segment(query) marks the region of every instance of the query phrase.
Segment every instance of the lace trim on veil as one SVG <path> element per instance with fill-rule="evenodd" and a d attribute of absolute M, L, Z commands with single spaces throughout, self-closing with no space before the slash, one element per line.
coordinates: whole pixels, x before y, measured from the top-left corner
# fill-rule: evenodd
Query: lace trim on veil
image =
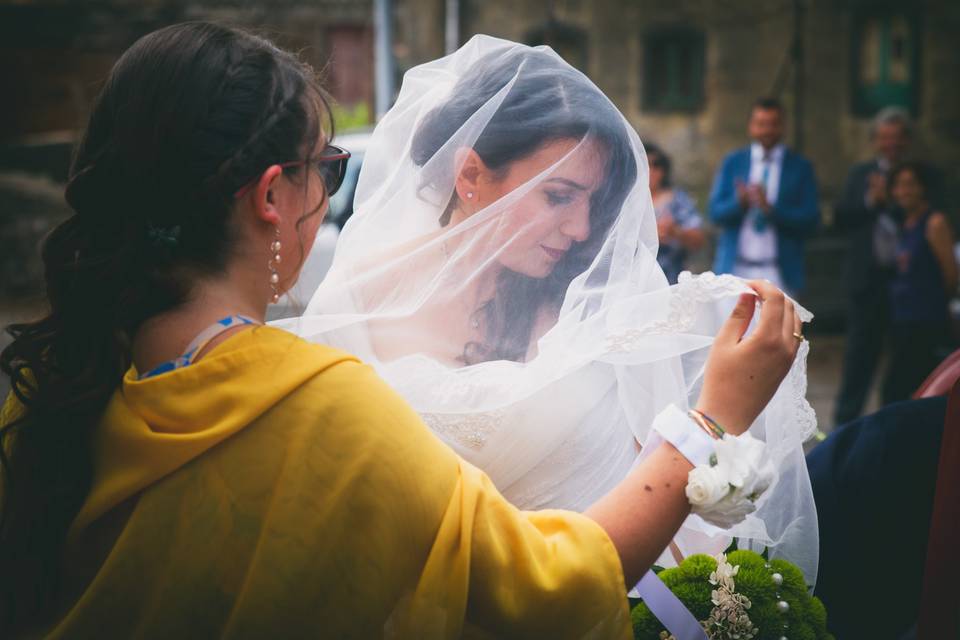
<path fill-rule="evenodd" d="M 671 292 L 667 317 L 635 329 L 631 329 L 611 335 L 607 337 L 607 348 L 609 353 L 627 353 L 639 347 L 640 339 L 655 335 L 663 335 L 687 332 L 693 327 L 697 318 L 698 307 L 706 302 L 712 302 L 749 291 L 742 279 L 728 274 L 717 275 L 711 272 L 694 275 L 687 270 L 679 275 L 678 283 Z M 797 304 L 798 313 L 802 322 L 809 322 L 814 316 L 807 310 Z"/>
<path fill-rule="evenodd" d="M 670 298 L 667 316 L 643 326 L 607 336 L 606 343 L 608 353 L 628 353 L 642 345 L 642 341 L 650 336 L 675 334 L 690 331 L 694 326 L 700 307 L 707 302 L 714 302 L 748 291 L 743 281 L 735 276 L 725 274 L 719 275 L 708 272 L 699 275 L 683 272 Z M 467 448 L 478 451 L 484 447 L 490 437 L 501 428 L 508 414 L 508 407 L 494 410 L 471 413 L 450 413 L 428 412 L 421 414 L 423 419 L 435 432 Z M 795 430 L 801 442 L 813 436 L 817 428 L 816 414 L 806 398 L 808 342 L 804 342 L 778 394 L 781 398 L 786 394 L 786 406 L 791 408 L 790 414 L 796 425 Z M 814 316 L 797 304 L 798 315 L 806 323 Z"/>

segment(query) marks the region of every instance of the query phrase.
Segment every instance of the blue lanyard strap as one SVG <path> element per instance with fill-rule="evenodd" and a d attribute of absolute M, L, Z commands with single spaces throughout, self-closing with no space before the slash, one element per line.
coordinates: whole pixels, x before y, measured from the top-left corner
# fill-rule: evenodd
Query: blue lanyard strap
<path fill-rule="evenodd" d="M 140 376 L 141 380 L 191 365 L 197 354 L 215 337 L 232 328 L 245 325 L 259 325 L 260 323 L 246 316 L 235 314 L 224 318 L 209 326 L 196 336 L 182 355 L 175 359 L 162 363 L 148 372 Z"/>

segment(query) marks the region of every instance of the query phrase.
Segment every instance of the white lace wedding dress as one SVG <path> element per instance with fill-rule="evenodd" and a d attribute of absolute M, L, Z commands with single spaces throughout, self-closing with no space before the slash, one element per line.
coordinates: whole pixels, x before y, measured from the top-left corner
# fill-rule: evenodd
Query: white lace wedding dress
<path fill-rule="evenodd" d="M 684 275 L 670 288 L 656 262 L 657 238 L 644 152 L 636 133 L 596 86 L 545 47 L 532 48 L 478 35 L 454 55 L 410 70 L 395 105 L 376 126 L 358 185 L 354 214 L 341 236 L 331 270 L 300 317 L 278 323 L 301 336 L 352 352 L 368 363 L 416 409 L 435 432 L 469 462 L 485 471 L 505 496 L 522 509 L 560 508 L 583 510 L 623 479 L 635 462 L 655 416 L 668 405 L 691 406 L 699 393 L 704 363 L 715 334 L 746 285 L 732 276 Z M 749 518 L 730 530 L 720 530 L 691 515 L 675 541 L 683 554 L 712 550 L 737 536 L 743 546 L 766 547 L 798 564 L 813 585 L 817 563 L 817 522 L 801 445 L 817 428 L 813 413 L 805 398 L 807 344 L 803 344 L 789 375 L 750 431 L 765 442 L 780 475 Z"/>

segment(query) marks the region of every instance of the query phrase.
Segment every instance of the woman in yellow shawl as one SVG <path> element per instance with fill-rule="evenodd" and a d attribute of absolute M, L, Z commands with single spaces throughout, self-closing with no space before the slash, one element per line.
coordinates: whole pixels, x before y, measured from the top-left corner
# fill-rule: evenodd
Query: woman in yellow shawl
<path fill-rule="evenodd" d="M 630 637 L 625 587 L 646 571 L 691 509 L 684 492 L 692 461 L 668 439 L 614 491 L 585 513 L 518 511 L 506 502 L 485 477 L 438 441 L 405 404 L 356 358 L 262 325 L 267 303 L 291 286 L 343 171 L 346 152 L 327 145 L 329 110 L 307 67 L 262 39 L 216 25 L 197 23 L 164 28 L 141 39 L 118 61 L 94 109 L 65 193 L 76 214 L 52 232 L 43 249 L 51 312 L 36 322 L 9 327 L 14 339 L 0 360 L 14 390 L 2 413 L 2 519 L 0 523 L 0 635 L 76 638 L 193 637 Z M 796 348 L 793 308 L 773 287 L 756 285 L 764 308 L 756 338 L 740 339 L 752 314 L 753 298 L 743 299 L 713 349 L 700 406 L 735 434 L 743 432 L 785 375 Z"/>

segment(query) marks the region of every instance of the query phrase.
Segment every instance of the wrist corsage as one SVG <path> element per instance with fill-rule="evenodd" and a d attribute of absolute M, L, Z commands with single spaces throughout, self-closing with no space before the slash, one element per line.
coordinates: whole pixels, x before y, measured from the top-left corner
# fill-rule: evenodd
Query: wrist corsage
<path fill-rule="evenodd" d="M 689 473 L 686 495 L 692 507 L 692 511 L 708 522 L 722 528 L 728 528 L 740 522 L 749 514 L 756 510 L 755 502 L 771 485 L 776 477 L 775 469 L 765 454 L 765 444 L 747 433 L 737 436 L 725 435 L 714 442 L 714 453 L 706 464 L 699 464 Z"/>
<path fill-rule="evenodd" d="M 658 415 L 653 424 L 653 430 L 677 448 L 695 467 L 689 473 L 686 495 L 692 507 L 692 511 L 709 523 L 722 528 L 728 528 L 744 520 L 746 516 L 756 510 L 755 502 L 772 484 L 776 477 L 776 470 L 765 454 L 765 444 L 747 433 L 735 437 L 725 433 L 721 426 L 704 414 L 695 410 L 684 413 L 671 405 Z"/>

